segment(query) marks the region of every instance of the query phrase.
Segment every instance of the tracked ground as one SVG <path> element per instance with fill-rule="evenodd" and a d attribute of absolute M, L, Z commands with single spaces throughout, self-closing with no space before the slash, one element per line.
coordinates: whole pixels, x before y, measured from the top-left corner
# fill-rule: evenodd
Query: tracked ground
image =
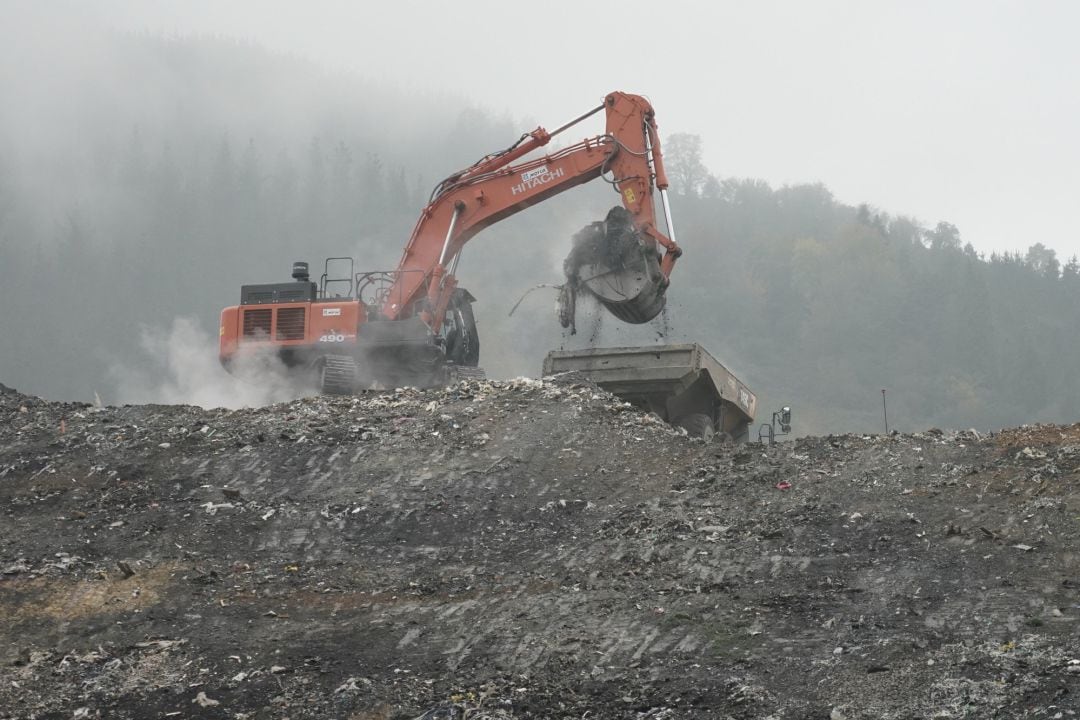
<path fill-rule="evenodd" d="M 809 438 L 770 449 L 695 441 L 591 386 L 553 381 L 467 382 L 446 390 L 305 401 L 233 413 L 184 407 L 92 408 L 0 393 L 0 717 L 412 718 L 1070 718 L 1080 712 L 1080 441 L 1080 426 L 1022 428 L 991 437 L 935 431 L 912 435 Z"/>

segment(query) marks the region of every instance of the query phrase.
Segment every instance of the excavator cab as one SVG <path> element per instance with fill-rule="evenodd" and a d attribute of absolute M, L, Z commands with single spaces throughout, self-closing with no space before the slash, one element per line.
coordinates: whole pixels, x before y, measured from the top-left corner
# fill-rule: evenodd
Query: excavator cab
<path fill-rule="evenodd" d="M 368 387 L 429 386 L 444 384 L 453 377 L 479 377 L 479 339 L 471 304 L 476 299 L 462 287 L 454 291 L 441 332 L 435 334 L 417 312 L 404 319 L 388 319 L 382 309 L 394 306 L 395 288 L 401 286 L 400 275 L 408 270 L 356 272 L 353 257 L 328 257 L 318 283 L 311 281 L 308 263 L 296 260 L 292 267 L 293 282 L 243 285 L 240 305 L 224 309 L 221 316 L 220 361 L 228 369 L 243 359 L 266 353 L 274 354 L 285 366 L 311 378 L 323 393 L 346 394 Z"/>

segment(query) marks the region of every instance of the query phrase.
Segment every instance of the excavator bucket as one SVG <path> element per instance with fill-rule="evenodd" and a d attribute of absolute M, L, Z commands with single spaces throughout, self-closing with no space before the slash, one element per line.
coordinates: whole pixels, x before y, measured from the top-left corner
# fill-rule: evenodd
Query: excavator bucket
<path fill-rule="evenodd" d="M 633 324 L 643 324 L 655 318 L 665 307 L 666 296 L 661 289 L 659 263 L 654 253 L 642 252 L 635 262 L 613 267 L 601 262 L 584 265 L 580 270 L 581 286 L 619 320 Z"/>
<path fill-rule="evenodd" d="M 564 327 L 573 323 L 573 296 L 580 291 L 590 295 L 620 320 L 627 323 L 640 324 L 650 321 L 662 311 L 666 302 L 665 288 L 655 244 L 636 230 L 630 213 L 621 207 L 613 207 L 604 221 L 592 223 L 574 235 L 572 249 L 564 263 L 569 298 L 563 302 L 570 306 L 561 312 Z"/>

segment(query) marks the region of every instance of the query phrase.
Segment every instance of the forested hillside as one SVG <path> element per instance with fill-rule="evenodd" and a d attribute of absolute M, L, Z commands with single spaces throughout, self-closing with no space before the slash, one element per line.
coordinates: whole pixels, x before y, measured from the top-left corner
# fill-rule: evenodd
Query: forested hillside
<path fill-rule="evenodd" d="M 705 197 L 687 197 L 678 206 L 686 236 L 709 248 L 701 262 L 688 263 L 679 295 L 686 308 L 712 306 L 716 314 L 687 312 L 690 333 L 739 338 L 726 344 L 752 372 L 755 383 L 776 398 L 797 398 L 802 420 L 815 428 L 881 429 L 881 388 L 888 389 L 890 418 L 901 427 L 956 426 L 984 428 L 1020 424 L 1038 419 L 1075 420 L 1080 394 L 1075 368 L 1080 346 L 1080 275 L 1075 257 L 1062 267 L 1052 251 L 1035 242 L 1026 252 L 981 257 L 948 222 L 929 230 L 906 218 L 838 203 L 822 185 L 772 188 L 755 181 L 728 181 L 712 185 Z"/>
<path fill-rule="evenodd" d="M 390 88 L 364 78 L 328 73 L 301 60 L 222 40 L 111 37 L 87 67 L 67 67 L 56 87 L 29 92 L 10 75 L 0 74 L 0 103 L 13 110 L 0 123 L 0 382 L 45 397 L 116 402 L 184 399 L 184 389 L 220 379 L 215 364 L 217 312 L 237 300 L 241 283 L 287 280 L 291 261 L 306 258 L 318 272 L 326 255 L 354 255 L 360 269 L 392 268 L 435 181 L 487 152 L 507 146 L 538 121 L 553 126 L 567 119 L 545 117 L 541 105 L 530 119 L 495 118 L 466 99 Z M 477 237 L 464 252 L 460 279 L 478 298 L 483 364 L 492 376 L 535 375 L 547 350 L 566 345 L 692 340 L 702 343 L 760 393 L 765 409 L 791 404 L 798 433 L 881 430 L 881 388 L 887 388 L 891 425 L 904 429 L 944 426 L 991 428 L 1034 421 L 1076 421 L 1080 395 L 1075 369 L 1080 345 L 1080 269 L 1075 259 L 1063 263 L 1034 236 L 1016 253 L 983 258 L 948 221 L 926 226 L 900 215 L 837 201 L 822 184 L 775 188 L 751 179 L 723 179 L 723 168 L 702 167 L 698 139 L 665 125 L 674 179 L 673 212 L 686 254 L 675 270 L 667 315 L 646 328 L 629 328 L 608 317 L 580 323 L 581 334 L 566 338 L 556 323 L 551 291 L 534 292 L 511 318 L 506 313 L 526 289 L 559 280 L 570 235 L 618 201 L 606 184 L 596 183 L 524 212 Z"/>

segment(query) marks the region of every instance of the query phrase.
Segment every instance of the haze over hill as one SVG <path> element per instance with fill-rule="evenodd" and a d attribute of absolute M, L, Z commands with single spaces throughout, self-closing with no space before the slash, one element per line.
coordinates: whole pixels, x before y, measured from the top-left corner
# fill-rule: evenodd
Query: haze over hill
<path fill-rule="evenodd" d="M 1033 236 L 1065 257 L 1080 251 L 1080 218 L 1067 210 L 1080 189 L 1077 168 L 1080 104 L 1069 91 L 1080 55 L 1072 30 L 1080 20 L 1080 6 L 1064 0 L 1019 3 L 966 0 L 897 4 L 826 0 L 813 3 L 671 0 L 661 5 L 649 0 L 550 0 L 540 9 L 501 0 L 467 0 L 452 4 L 405 0 L 377 7 L 345 0 L 233 0 L 229 1 L 55 0 L 49 3 L 21 2 L 8 25 L 37 44 L 50 42 L 66 23 L 76 30 L 58 46 L 63 57 L 80 52 L 86 33 L 101 27 L 168 36 L 228 36 L 313 60 L 324 67 L 348 71 L 429 98 L 422 117 L 443 123 L 445 108 L 437 99 L 447 91 L 466 95 L 496 111 L 555 124 L 574 116 L 601 94 L 616 89 L 647 94 L 663 113 L 662 132 L 690 132 L 707 138 L 705 161 L 722 174 L 763 178 L 775 185 L 825 181 L 845 203 L 868 202 L 933 223 L 944 217 L 961 227 L 980 251 L 1002 252 L 1029 245 Z"/>
<path fill-rule="evenodd" d="M 5 44 L 0 94 L 15 111 L 0 115 L 0 336 L 19 339 L 0 346 L 0 381 L 46 397 L 120 402 L 149 401 L 252 402 L 250 394 L 198 394 L 219 373 L 214 360 L 217 311 L 236 301 L 241 283 L 286 280 L 290 261 L 353 254 L 364 268 L 391 268 L 437 178 L 511 142 L 537 121 L 493 116 L 463 93 L 434 98 L 233 40 L 87 32 L 75 55 L 30 37 Z M 460 281 L 476 295 L 484 365 L 492 376 L 536 375 L 544 352 L 555 347 L 684 340 L 701 342 L 760 393 L 765 407 L 793 405 L 799 433 L 880 429 L 880 388 L 889 388 L 890 417 L 896 427 L 960 426 L 995 427 L 1037 420 L 1074 421 L 1080 390 L 1073 363 L 1080 346 L 1078 266 L 1057 256 L 1035 237 L 1017 254 L 982 257 L 947 217 L 926 227 L 893 212 L 838 202 L 823 184 L 772 188 L 758 180 L 725 178 L 704 165 L 711 138 L 677 133 L 657 105 L 675 178 L 674 214 L 686 255 L 676 269 L 664 321 L 636 330 L 605 318 L 572 339 L 560 334 L 549 295 L 535 294 L 509 319 L 506 312 L 527 288 L 557 281 L 571 234 L 618 202 L 605 184 L 596 183 L 542 204 L 483 233 L 465 251 Z M 23 65 L 49 68 L 47 83 L 17 72 Z M 551 126 L 565 117 L 539 118 Z"/>

